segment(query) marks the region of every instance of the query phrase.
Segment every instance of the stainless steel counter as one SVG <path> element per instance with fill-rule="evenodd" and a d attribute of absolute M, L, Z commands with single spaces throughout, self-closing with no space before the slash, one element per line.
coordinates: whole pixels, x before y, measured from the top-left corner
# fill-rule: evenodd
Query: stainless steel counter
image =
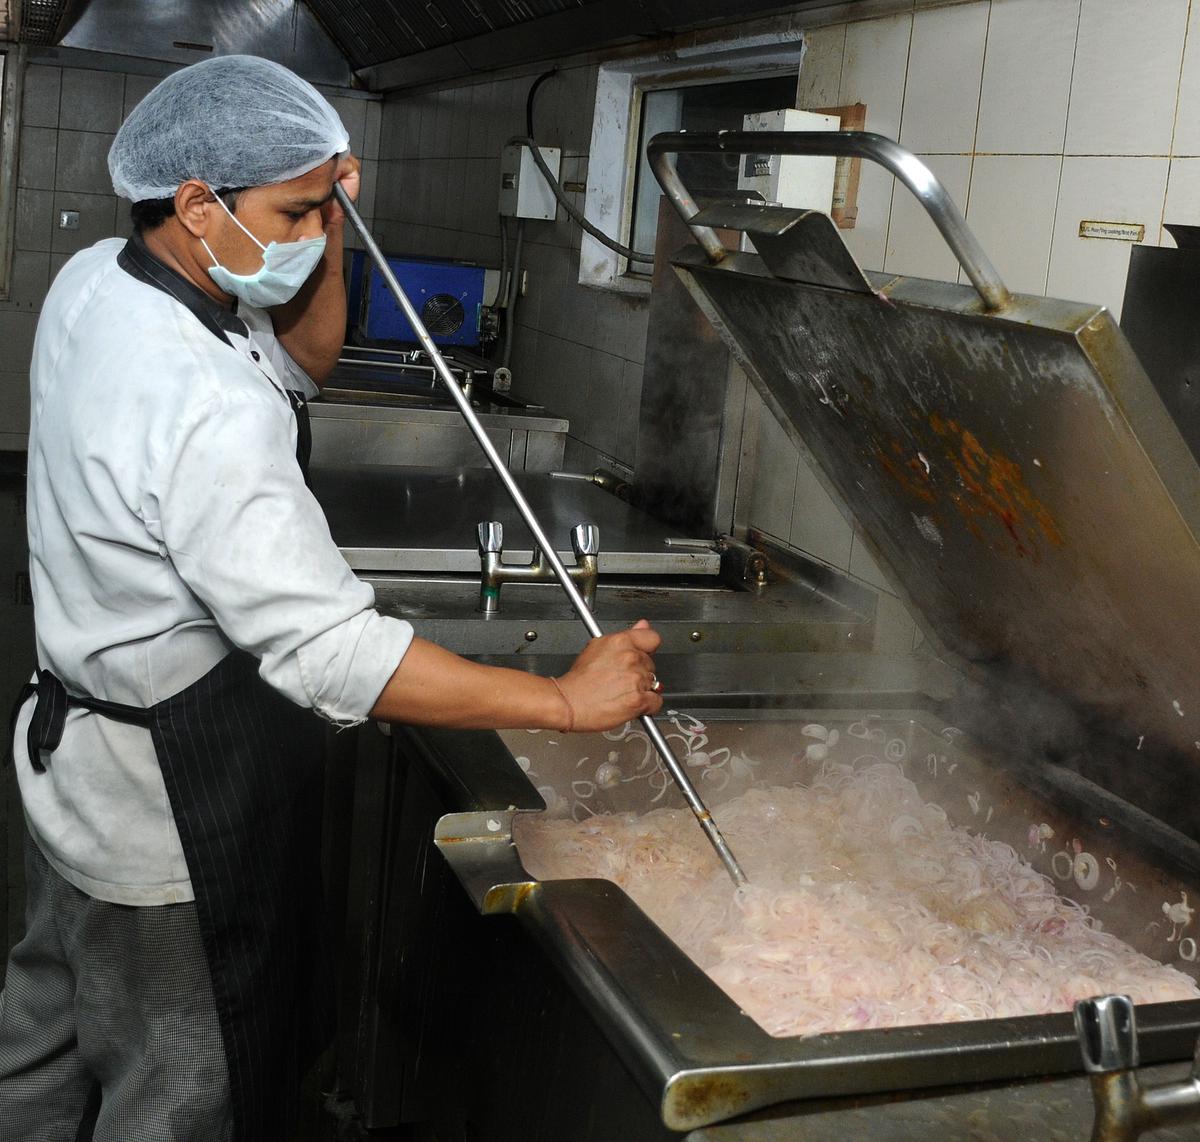
<path fill-rule="evenodd" d="M 435 393 L 419 394 L 400 392 L 389 394 L 360 393 L 333 389 L 309 405 L 313 434 L 312 463 L 317 466 L 424 465 L 481 467 L 487 463 L 455 407 Z M 569 421 L 546 413 L 485 404 L 478 414 L 492 441 L 513 470 L 546 471 L 561 466 Z"/>
<path fill-rule="evenodd" d="M 311 480 L 314 493 L 325 510 L 335 540 L 356 572 L 414 572 L 479 574 L 480 564 L 476 527 L 479 522 L 498 520 L 504 525 L 506 561 L 529 561 L 532 557 L 532 538 L 491 470 L 466 465 L 419 468 L 376 464 L 340 465 L 314 461 Z M 586 481 L 554 479 L 547 474 L 527 472 L 517 480 L 549 536 L 559 541 L 559 553 L 571 563 L 570 527 L 579 522 L 595 523 L 600 529 L 600 575 L 715 575 L 721 559 L 715 550 L 671 546 L 666 541 L 677 533 Z"/>

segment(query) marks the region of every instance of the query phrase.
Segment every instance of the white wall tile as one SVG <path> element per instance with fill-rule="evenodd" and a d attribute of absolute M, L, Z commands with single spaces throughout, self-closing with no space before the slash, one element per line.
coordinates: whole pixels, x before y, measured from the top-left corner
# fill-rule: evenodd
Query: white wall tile
<path fill-rule="evenodd" d="M 142 99 L 161 81 L 161 77 L 147 76 L 129 74 L 125 76 L 123 95 L 122 120 L 127 117 Z"/>
<path fill-rule="evenodd" d="M 29 127 L 43 127 L 54 128 L 58 126 L 62 70 L 57 67 L 30 65 L 25 72 L 21 119 L 22 125 Z"/>
<path fill-rule="evenodd" d="M 55 191 L 51 216 L 51 250 L 60 253 L 73 253 L 117 233 L 117 223 L 116 219 L 118 199 L 114 195 L 91 194 L 73 191 Z M 61 211 L 77 211 L 79 215 L 79 228 L 75 230 L 63 230 L 56 225 Z M 128 215 L 128 203 L 120 199 L 122 214 Z"/>
<path fill-rule="evenodd" d="M 1051 296 L 1106 305 L 1119 318 L 1130 253 L 1130 243 L 1103 239 L 1080 238 L 1078 233 L 1081 220 L 1139 223 L 1146 225 L 1146 243 L 1157 245 L 1168 174 L 1169 159 L 1110 157 L 1101 158 L 1067 157 L 1064 161 L 1051 256 L 1047 291 Z"/>
<path fill-rule="evenodd" d="M 93 132 L 60 130 L 58 134 L 58 151 L 55 184 L 58 189 L 96 194 L 112 194 L 113 186 L 107 163 L 107 158 L 114 136 Z"/>
<path fill-rule="evenodd" d="M 488 130 L 488 101 L 490 94 L 491 84 L 484 83 L 475 85 L 469 89 L 470 97 L 468 108 L 469 127 L 468 132 L 468 153 L 473 157 L 486 157 L 490 152 L 490 140 Z"/>
<path fill-rule="evenodd" d="M 1176 118 L 1173 151 L 1174 155 L 1200 156 L 1200 4 L 1192 3 L 1185 47 Z"/>
<path fill-rule="evenodd" d="M 847 25 L 845 51 L 838 105 L 862 102 L 867 106 L 866 129 L 896 140 L 899 135 L 912 20 L 911 13 Z M 858 192 L 858 213 L 855 228 L 841 232 L 850 250 L 865 269 L 881 270 L 885 259 L 888 222 L 892 198 L 892 176 L 876 164 L 863 161 Z"/>
<path fill-rule="evenodd" d="M 51 250 L 52 230 L 51 226 L 54 208 L 54 196 L 51 190 L 18 189 L 16 196 L 15 249 L 20 250 L 43 252 Z"/>
<path fill-rule="evenodd" d="M 49 270 L 50 256 L 47 252 L 18 251 L 13 251 L 9 284 L 9 300 L 2 305 L 6 307 L 39 310 L 49 286 L 50 276 Z"/>
<path fill-rule="evenodd" d="M 616 458 L 633 467 L 637 461 L 637 444 L 643 374 L 643 366 L 637 362 L 625 361 L 621 381 L 617 445 L 614 451 Z"/>
<path fill-rule="evenodd" d="M 620 425 L 619 409 L 622 389 L 621 383 L 625 362 L 622 358 L 594 349 L 591 355 L 583 437 L 596 448 L 613 455 L 620 445 L 619 429 Z"/>
<path fill-rule="evenodd" d="M 1175 158 L 1171 163 L 1163 221 L 1167 223 L 1180 223 L 1200 227 L 1200 158 Z M 1174 246 L 1175 242 L 1164 229 L 1161 239 L 1163 245 Z"/>
<path fill-rule="evenodd" d="M 882 167 L 873 163 L 862 161 L 857 197 L 858 214 L 853 228 L 838 232 L 862 268 L 870 270 L 882 270 L 885 262 L 888 226 L 892 202 L 893 176 Z"/>
<path fill-rule="evenodd" d="M 17 186 L 36 189 L 53 189 L 54 183 L 58 138 L 59 132 L 51 128 L 23 126 L 20 133 L 17 178 Z"/>
<path fill-rule="evenodd" d="M 364 135 L 363 159 L 379 159 L 382 118 L 382 102 L 378 100 L 369 100 L 366 105 L 366 117 Z"/>
<path fill-rule="evenodd" d="M 366 110 L 367 104 L 365 100 L 349 97 L 333 96 L 328 100 L 338 115 L 350 138 L 350 147 L 352 152 L 361 158 L 364 151 Z"/>
<path fill-rule="evenodd" d="M 747 417 L 757 416 L 757 444 L 755 452 L 755 464 L 750 491 L 750 524 L 787 543 L 791 531 L 799 461 L 795 447 L 775 418 L 756 394 L 752 393 L 747 402 Z"/>
<path fill-rule="evenodd" d="M 899 138 L 912 22 L 911 13 L 853 24 L 847 26 L 844 59 L 838 105 L 863 102 L 867 107 L 867 130 L 895 139 Z"/>
<path fill-rule="evenodd" d="M 967 219 L 970 226 L 1009 288 L 1018 292 L 1045 294 L 1062 162 L 1061 156 L 979 156 L 973 162 Z"/>
<path fill-rule="evenodd" d="M 59 125 L 64 129 L 115 133 L 121 124 L 123 112 L 125 77 L 122 73 L 67 68 L 63 70 Z"/>
<path fill-rule="evenodd" d="M 976 147 L 981 152 L 1022 153 L 1061 153 L 1064 144 L 1071 78 L 1081 0 L 993 0 L 989 22 Z"/>
<path fill-rule="evenodd" d="M 884 268 L 887 272 L 957 282 L 957 260 L 919 202 L 904 185 L 896 181 L 894 187 L 885 263 Z M 960 210 L 965 210 L 970 179 L 971 160 L 969 156 L 951 155 L 921 155 L 922 159 L 939 179 Z"/>
<path fill-rule="evenodd" d="M 900 141 L 908 149 L 922 153 L 969 153 L 973 148 L 978 113 L 989 5 L 985 0 L 916 12 L 913 20 Z"/>
<path fill-rule="evenodd" d="M 861 529 L 856 526 L 853 530 L 853 544 L 848 569 L 852 574 L 881 590 L 892 592 L 893 588 L 869 550 L 862 536 Z"/>
<path fill-rule="evenodd" d="M 1071 93 L 1066 142 L 1068 155 L 1166 155 L 1171 142 L 1189 0 L 1083 0 Z"/>
<path fill-rule="evenodd" d="M 843 570 L 849 570 L 852 544 L 852 528 L 805 459 L 799 458 L 788 541 L 790 545 L 824 562 Z"/>
<path fill-rule="evenodd" d="M 796 106 L 803 109 L 812 109 L 840 105 L 839 97 L 847 30 L 845 24 L 817 28 L 805 33 L 805 50 L 797 84 Z"/>
<path fill-rule="evenodd" d="M 11 444 L 18 448 L 24 447 L 22 441 L 28 435 L 30 418 L 30 396 L 28 384 L 19 384 L 0 383 L 0 432 L 7 437 L 11 435 Z"/>

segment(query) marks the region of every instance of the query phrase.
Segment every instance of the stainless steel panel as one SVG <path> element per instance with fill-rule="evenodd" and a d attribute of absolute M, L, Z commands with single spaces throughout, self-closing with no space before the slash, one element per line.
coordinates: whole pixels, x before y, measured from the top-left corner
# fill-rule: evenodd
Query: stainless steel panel
<path fill-rule="evenodd" d="M 661 518 L 693 534 L 708 536 L 733 530 L 733 505 L 736 486 L 746 381 L 727 348 L 671 270 L 667 255 L 692 237 L 665 197 L 660 203 L 655 262 L 638 424 L 636 483 L 638 499 Z"/>
<path fill-rule="evenodd" d="M 313 491 L 327 515 L 335 541 L 355 570 L 480 573 L 476 528 L 479 521 L 498 520 L 503 524 L 507 543 L 505 558 L 513 563 L 532 559 L 532 539 L 521 519 L 490 471 L 478 468 L 403 468 L 362 464 L 354 467 L 315 465 L 311 477 Z M 587 482 L 555 479 L 541 473 L 523 473 L 517 482 L 551 535 L 561 539 L 560 557 L 573 563 L 569 531 L 576 523 L 589 522 L 600 527 L 600 574 L 716 575 L 721 560 L 714 550 L 673 547 L 665 542 L 677 533 Z"/>
<path fill-rule="evenodd" d="M 312 463 L 316 466 L 364 465 L 398 465 L 464 467 L 484 467 L 488 463 L 457 412 L 444 401 L 411 398 L 355 395 L 350 400 L 317 400 L 309 404 L 313 435 Z M 510 466 L 519 469 L 548 470 L 561 464 L 569 422 L 559 418 L 507 409 L 494 409 L 478 413 L 494 444 L 510 457 Z"/>
<path fill-rule="evenodd" d="M 627 628 L 639 619 L 649 618 L 664 641 L 656 661 L 677 654 L 704 660 L 723 653 L 744 653 L 744 679 L 788 677 L 788 655 L 797 652 L 838 652 L 856 665 L 842 669 L 872 671 L 863 654 L 844 653 L 871 649 L 876 629 L 873 601 L 864 589 L 858 597 L 836 600 L 802 582 L 776 582 L 762 595 L 712 586 L 691 588 L 617 585 L 600 581 L 594 616 L 606 632 Z M 552 583 L 539 586 L 508 584 L 503 588 L 501 612 L 489 616 L 478 611 L 478 571 L 469 579 L 448 580 L 425 577 L 391 578 L 373 574 L 362 575 L 376 590 L 376 604 L 382 613 L 409 620 L 421 635 L 457 653 L 474 656 L 516 654 L 539 660 L 548 655 L 568 656 L 561 669 L 582 647 L 586 637 L 565 600 Z M 660 663 L 658 673 L 670 695 L 695 677 L 695 666 L 678 677 Z M 769 654 L 781 657 L 778 663 L 763 660 Z"/>
<path fill-rule="evenodd" d="M 1109 314 L 1101 308 L 1021 295 L 1000 314 L 985 314 L 975 291 L 963 286 L 870 275 L 881 297 L 778 281 L 753 256 L 733 254 L 713 267 L 693 248 L 676 259 L 682 277 L 740 359 L 785 429 L 815 460 L 866 536 L 873 553 L 942 645 L 986 674 L 999 700 L 982 715 L 1005 718 L 1012 735 L 1033 753 L 1075 753 L 1080 770 L 1187 833 L 1200 828 L 1200 704 L 1195 688 L 1200 602 L 1200 470 Z"/>

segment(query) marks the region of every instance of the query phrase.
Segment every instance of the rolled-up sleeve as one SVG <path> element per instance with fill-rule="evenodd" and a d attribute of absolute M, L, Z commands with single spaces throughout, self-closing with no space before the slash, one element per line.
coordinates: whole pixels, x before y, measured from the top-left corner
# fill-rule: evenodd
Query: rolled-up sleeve
<path fill-rule="evenodd" d="M 413 640 L 411 624 L 376 613 L 373 589 L 355 577 L 334 543 L 322 511 L 304 483 L 294 456 L 290 413 L 276 392 L 251 393 L 239 390 L 210 399 L 181 424 L 156 478 L 161 543 L 177 574 L 209 611 L 229 641 L 260 659 L 261 677 L 291 700 L 343 725 L 364 720 Z"/>

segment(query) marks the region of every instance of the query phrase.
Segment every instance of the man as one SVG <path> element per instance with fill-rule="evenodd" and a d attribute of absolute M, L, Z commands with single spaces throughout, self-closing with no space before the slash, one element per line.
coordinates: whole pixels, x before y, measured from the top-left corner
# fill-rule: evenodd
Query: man
<path fill-rule="evenodd" d="M 220 57 L 177 72 L 152 91 L 123 124 L 108 158 L 116 191 L 134 202 L 135 237 L 82 250 L 61 270 L 44 305 L 33 353 L 28 508 L 39 670 L 16 720 L 14 754 L 27 822 L 28 932 L 11 956 L 0 1006 L 0 1135 L 8 1142 L 286 1139 L 301 1074 L 329 1035 L 319 928 L 320 717 L 345 726 L 368 719 L 464 727 L 608 728 L 660 707 L 650 656 L 660 640 L 646 625 L 593 641 L 560 680 L 473 664 L 418 638 L 408 624 L 383 617 L 340 556 L 297 462 L 303 394 L 332 370 L 344 332 L 343 215 L 331 195 L 337 181 L 355 195 L 359 172 L 337 114 L 312 87 L 280 66 L 250 57 Z"/>

